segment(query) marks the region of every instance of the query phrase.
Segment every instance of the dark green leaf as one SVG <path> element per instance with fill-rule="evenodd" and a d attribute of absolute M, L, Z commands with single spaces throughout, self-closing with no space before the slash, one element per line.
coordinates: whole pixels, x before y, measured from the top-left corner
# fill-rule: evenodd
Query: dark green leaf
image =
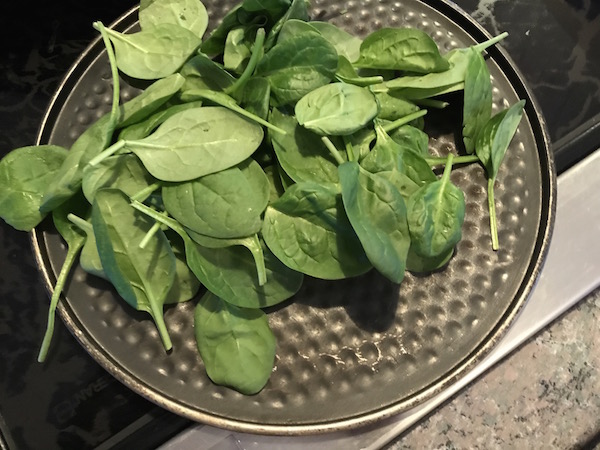
<path fill-rule="evenodd" d="M 307 182 L 292 185 L 280 199 L 269 206 L 266 211 L 262 233 L 266 243 L 274 254 L 285 264 L 292 269 L 318 278 L 329 279 L 339 279 L 359 275 L 369 270 L 371 265 L 345 213 L 341 198 L 336 187 Z"/>
<path fill-rule="evenodd" d="M 472 154 L 475 150 L 475 143 L 478 135 L 485 126 L 491 117 L 492 107 L 492 89 L 490 75 L 485 61 L 481 53 L 474 49 L 470 49 L 472 54 L 466 72 L 464 86 L 463 129 L 463 140 L 467 153 Z"/>
<path fill-rule="evenodd" d="M 295 112 L 299 124 L 321 135 L 327 136 L 332 135 L 349 135 L 361 129 L 375 117 L 379 111 L 379 107 L 374 95 L 366 88 L 344 83 L 332 83 L 316 89 L 301 98 L 295 106 Z"/>
<path fill-rule="evenodd" d="M 449 69 L 449 64 L 440 54 L 436 44 L 429 35 L 417 29 L 409 28 L 384 28 L 376 31 L 365 38 L 360 47 L 360 58 L 354 63 L 356 67 L 400 70 L 420 73 L 441 72 Z"/>
<path fill-rule="evenodd" d="M 43 198 L 49 184 L 59 176 L 68 153 L 66 149 L 52 145 L 43 145 L 18 148 L 10 152 L 0 160 L 0 217 L 10 225 L 16 229 L 24 231 L 30 231 L 42 221 L 48 211 L 39 211 L 43 202 Z"/>
<path fill-rule="evenodd" d="M 244 394 L 256 394 L 265 386 L 271 374 L 275 360 L 276 344 L 275 336 L 269 327 L 267 316 L 259 309 L 240 308 L 229 304 L 208 291 L 202 298 L 195 309 L 194 326 L 197 345 L 208 375 L 214 383 L 231 387 Z"/>
<path fill-rule="evenodd" d="M 229 87 L 235 83 L 235 78 L 220 65 L 204 54 L 197 54 L 186 62 L 179 72 L 185 79 L 185 83 L 182 89 L 183 92 L 195 89 L 208 89 L 218 91 L 222 91 Z"/>
<path fill-rule="evenodd" d="M 410 244 L 410 237 L 408 227 L 406 206 L 403 198 L 394 185 L 380 176 L 371 174 L 360 167 L 357 162 L 347 162 L 339 166 L 340 181 L 342 189 L 342 197 L 346 213 L 360 241 L 369 260 L 378 271 L 395 283 L 401 283 L 404 277 L 407 254 Z"/>

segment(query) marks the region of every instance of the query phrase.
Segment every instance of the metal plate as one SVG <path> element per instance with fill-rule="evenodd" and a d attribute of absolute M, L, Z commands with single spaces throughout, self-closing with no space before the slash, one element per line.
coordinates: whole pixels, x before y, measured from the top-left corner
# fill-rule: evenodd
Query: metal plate
<path fill-rule="evenodd" d="M 276 364 L 268 385 L 256 396 L 246 396 L 212 384 L 206 375 L 193 338 L 193 303 L 166 308 L 165 318 L 173 341 L 173 352 L 166 355 L 150 317 L 131 310 L 106 283 L 76 268 L 58 311 L 70 330 L 101 365 L 132 389 L 173 412 L 212 425 L 248 432 L 276 434 L 305 434 L 360 426 L 422 403 L 468 372 L 494 346 L 525 302 L 543 263 L 554 219 L 555 199 L 555 176 L 543 119 L 513 64 L 499 48 L 490 49 L 489 67 L 494 82 L 494 111 L 526 98 L 526 112 L 497 178 L 496 195 L 501 250 L 491 251 L 485 173 L 478 164 L 454 169 L 451 179 L 464 190 L 467 204 L 463 235 L 453 259 L 444 270 L 423 277 L 408 274 L 400 287 L 373 272 L 350 280 L 336 282 L 307 279 L 301 291 L 287 304 L 270 312 L 269 319 L 278 341 Z M 313 1 L 313 17 L 332 22 L 361 37 L 382 26 L 411 26 L 425 30 L 436 40 L 442 52 L 479 42 L 490 37 L 473 21 L 447 1 L 319 1 Z M 38 140 L 69 147 L 82 131 L 111 107 L 110 69 L 101 43 L 97 41 L 81 56 L 65 79 L 49 109 Z M 66 252 L 62 240 L 49 225 L 42 225 L 33 234 L 34 249 L 48 286 L 53 286 Z M 441 155 L 455 150 L 455 138 L 460 139 L 460 96 L 456 110 L 427 115 L 431 151 Z M 234 2 L 204 1 L 214 25 Z M 113 25 L 125 31 L 135 25 L 137 10 L 131 10 Z M 137 89 L 123 83 L 122 101 L 136 94 Z"/>

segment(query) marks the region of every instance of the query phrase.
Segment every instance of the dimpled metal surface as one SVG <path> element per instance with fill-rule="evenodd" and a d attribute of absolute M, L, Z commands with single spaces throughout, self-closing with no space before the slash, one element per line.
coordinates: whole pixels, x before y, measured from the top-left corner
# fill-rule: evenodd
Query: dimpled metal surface
<path fill-rule="evenodd" d="M 495 252 L 491 249 L 485 173 L 480 165 L 458 166 L 452 173 L 451 180 L 464 190 L 467 205 L 462 238 L 451 261 L 443 270 L 427 275 L 408 274 L 400 287 L 374 272 L 344 281 L 306 280 L 300 292 L 290 302 L 269 312 L 269 320 L 278 342 L 276 364 L 267 386 L 256 396 L 247 396 L 210 383 L 196 349 L 193 326 L 193 302 L 166 308 L 165 317 L 173 343 L 173 352 L 166 354 L 149 315 L 134 311 L 118 298 L 108 284 L 76 268 L 66 290 L 60 313 L 71 330 L 102 365 L 134 390 L 176 413 L 218 426 L 253 432 L 287 434 L 315 432 L 360 425 L 402 410 L 429 398 L 483 357 L 522 305 L 542 262 L 553 216 L 554 181 L 544 130 L 534 111 L 530 109 L 510 146 L 498 177 L 495 191 L 501 249 Z M 312 1 L 312 18 L 328 20 L 361 37 L 380 27 L 409 26 L 422 29 L 433 37 L 443 52 L 475 42 L 457 23 L 427 4 L 414 0 Z M 69 146 L 92 122 L 110 109 L 112 87 L 107 61 L 98 42 L 78 62 L 51 107 L 40 140 Z M 431 152 L 440 156 L 454 151 L 460 125 L 460 104 L 453 110 L 429 113 L 427 120 Z M 65 254 L 64 244 L 54 230 L 42 227 L 34 236 L 39 261 L 49 284 L 53 284 Z M 518 101 L 514 85 L 516 74 L 509 77 L 493 58 L 488 62 L 494 83 L 494 112 Z M 230 7 L 232 2 L 205 1 L 214 25 Z M 124 30 L 133 24 L 138 13 L 130 12 L 115 26 Z M 123 102 L 140 91 L 123 81 L 121 96 Z"/>

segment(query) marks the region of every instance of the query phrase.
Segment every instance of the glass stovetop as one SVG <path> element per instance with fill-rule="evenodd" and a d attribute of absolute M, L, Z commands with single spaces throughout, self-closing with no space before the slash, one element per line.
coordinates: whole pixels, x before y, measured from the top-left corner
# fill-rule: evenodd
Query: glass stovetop
<path fill-rule="evenodd" d="M 81 449 L 90 448 L 153 448 L 188 426 L 188 422 L 160 409 L 133 393 L 111 377 L 84 352 L 61 324 L 57 323 L 51 356 L 43 366 L 35 362 L 39 344 L 45 325 L 48 298 L 36 269 L 27 234 L 16 231 L 2 223 L 0 227 L 0 407 L 0 429 L 9 448 Z M 456 2 L 494 35 L 507 30 L 510 34 L 503 44 L 531 86 L 544 113 L 554 146 L 559 173 L 597 148 L 600 143 L 600 9 L 600 3 L 589 0 L 461 0 Z M 0 157 L 13 148 L 32 144 L 48 102 L 63 76 L 79 54 L 96 34 L 90 25 L 94 19 L 109 23 L 137 2 L 130 0 L 104 0 L 100 2 L 78 2 L 74 0 L 57 0 L 33 5 L 29 2 L 5 2 L 1 8 L 4 20 L 0 32 L 4 44 L 0 58 Z M 378 0 L 380 4 L 392 4 L 393 0 Z"/>

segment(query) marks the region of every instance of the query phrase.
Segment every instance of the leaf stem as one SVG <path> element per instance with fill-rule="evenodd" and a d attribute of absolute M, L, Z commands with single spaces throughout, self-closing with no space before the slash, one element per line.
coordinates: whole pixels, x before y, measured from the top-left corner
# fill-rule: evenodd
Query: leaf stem
<path fill-rule="evenodd" d="M 497 221 L 495 205 L 494 192 L 494 179 L 489 177 L 488 182 L 488 204 L 490 219 L 490 227 L 492 243 L 492 249 L 496 252 L 499 248 L 499 241 L 497 227 Z"/>
<path fill-rule="evenodd" d="M 504 32 L 499 35 L 481 43 L 474 45 L 473 48 L 480 52 L 486 49 L 499 42 L 508 36 L 508 32 Z"/>
<path fill-rule="evenodd" d="M 67 219 L 83 231 L 87 233 L 92 232 L 93 228 L 91 224 L 85 220 L 76 215 L 72 213 L 67 214 Z"/>
<path fill-rule="evenodd" d="M 388 133 L 402 126 L 407 124 L 416 119 L 424 116 L 427 114 L 427 110 L 423 109 L 407 115 L 396 120 L 392 122 L 386 124 L 381 127 Z M 368 133 L 362 141 L 361 146 L 366 145 L 375 139 L 377 134 L 373 131 Z"/>
<path fill-rule="evenodd" d="M 266 270 L 263 251 L 258 235 L 255 234 L 252 238 L 254 245 L 246 246 L 250 251 L 254 259 L 257 271 L 258 279 L 258 283 L 260 287 L 266 284 L 267 280 Z"/>
<path fill-rule="evenodd" d="M 426 98 L 422 99 L 417 99 L 413 101 L 418 105 L 428 107 L 436 109 L 443 109 L 450 105 L 449 104 L 449 103 L 445 101 L 434 99 L 428 98 Z"/>
<path fill-rule="evenodd" d="M 165 323 L 163 314 L 162 305 L 160 305 L 155 301 L 150 301 L 150 313 L 153 318 L 164 346 L 165 350 L 168 351 L 172 349 L 172 342 Z"/>
<path fill-rule="evenodd" d="M 119 107 L 120 97 L 120 82 L 117 63 L 113 48 L 106 29 L 102 22 L 98 21 L 93 23 L 93 27 L 99 31 L 102 37 L 107 52 L 110 65 L 113 84 L 113 94 L 110 120 L 113 125 L 116 125 L 120 119 L 121 112 Z"/>
<path fill-rule="evenodd" d="M 143 201 L 155 191 L 161 187 L 163 185 L 159 182 L 155 182 L 139 191 L 130 197 L 131 202 L 132 201 Z"/>
<path fill-rule="evenodd" d="M 335 146 L 327 136 L 324 136 L 320 138 L 330 152 L 331 154 L 338 164 L 342 164 L 345 162 L 343 158 L 336 147 Z"/>
<path fill-rule="evenodd" d="M 454 157 L 453 153 L 449 153 L 446 159 L 446 163 L 443 174 L 441 179 L 443 182 L 447 182 L 449 180 L 452 169 Z"/>
<path fill-rule="evenodd" d="M 480 160 L 476 155 L 465 155 L 463 156 L 456 156 L 453 160 L 453 164 L 465 164 L 477 162 Z M 425 159 L 428 164 L 433 167 L 434 166 L 444 165 L 447 164 L 447 157 L 427 157 Z"/>
<path fill-rule="evenodd" d="M 350 138 L 347 136 L 343 136 L 346 152 L 348 156 L 348 160 L 351 161 L 357 161 L 356 155 L 355 154 L 353 145 Z"/>
<path fill-rule="evenodd" d="M 97 165 L 105 159 L 113 155 L 114 154 L 126 145 L 127 141 L 123 140 L 119 140 L 119 141 L 109 147 L 90 160 L 88 164 L 93 167 Z"/>
<path fill-rule="evenodd" d="M 224 93 L 231 94 L 237 91 L 252 75 L 260 59 L 263 48 L 265 37 L 265 30 L 260 27 L 257 31 L 254 44 L 252 50 L 251 56 L 246 67 L 240 77 L 231 85 L 224 89 Z"/>
<path fill-rule="evenodd" d="M 48 314 L 48 319 L 46 331 L 40 349 L 37 360 L 41 362 L 45 361 L 52 338 L 54 329 L 55 317 L 55 313 L 60 297 L 68 276 L 79 252 L 83 246 L 84 241 L 82 240 L 75 245 L 68 248 L 66 258 L 62 266 L 52 294 Z"/>

